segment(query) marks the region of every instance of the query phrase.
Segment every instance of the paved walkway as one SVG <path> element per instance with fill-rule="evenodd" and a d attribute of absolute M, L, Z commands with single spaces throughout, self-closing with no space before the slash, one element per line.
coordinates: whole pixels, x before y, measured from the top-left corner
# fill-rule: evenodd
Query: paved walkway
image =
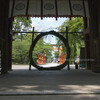
<path fill-rule="evenodd" d="M 67 68 L 64 69 L 60 71 L 39 71 L 33 68 L 31 71 L 28 71 L 28 66 L 13 66 L 13 71 L 11 71 L 7 74 L 5 75 L 1 75 L 0 78 L 0 98 L 3 98 L 1 100 L 6 99 L 8 94 L 9 96 L 10 100 L 14 100 L 13 98 L 17 96 L 15 95 L 19 96 L 16 98 L 20 98 L 17 100 L 21 100 L 25 98 L 29 98 L 29 97 L 34 99 L 39 100 L 38 97 L 40 97 L 35 95 L 40 95 L 41 100 L 51 100 L 50 98 L 52 98 L 52 100 L 55 100 L 54 98 L 59 98 L 58 100 L 61 98 L 62 98 L 61 100 L 65 100 L 64 97 L 65 98 L 70 98 L 66 100 L 76 100 L 74 99 L 77 98 L 77 100 L 83 100 L 83 97 L 87 98 L 89 98 L 84 100 L 92 100 L 91 97 L 92 96 L 97 99 L 92 99 L 95 100 L 99 100 L 98 98 L 100 97 L 99 95 L 95 95 L 98 94 L 100 94 L 100 74 L 98 73 L 94 73 L 90 71 L 84 70 L 83 69 L 75 70 L 73 66 L 70 67 L 72 67 L 70 71 L 66 70 Z M 73 97 L 71 96 L 69 95 L 73 95 Z M 87 95 L 82 95 L 85 94 Z M 18 68 L 19 67 L 21 68 Z M 13 94 L 13 97 L 12 96 Z M 30 95 L 32 96 L 29 96 Z M 47 96 L 44 96 L 45 95 Z M 50 96 L 51 95 L 53 96 Z M 65 96 L 62 96 L 63 95 Z"/>
<path fill-rule="evenodd" d="M 19 96 L 0 96 L 0 100 L 100 100 L 100 95 L 93 94 L 89 95 L 90 94 L 86 95 L 33 95 Z"/>
<path fill-rule="evenodd" d="M 61 64 L 58 63 L 48 63 L 40 66 L 45 67 L 51 67 L 54 66 L 52 67 L 57 66 Z"/>

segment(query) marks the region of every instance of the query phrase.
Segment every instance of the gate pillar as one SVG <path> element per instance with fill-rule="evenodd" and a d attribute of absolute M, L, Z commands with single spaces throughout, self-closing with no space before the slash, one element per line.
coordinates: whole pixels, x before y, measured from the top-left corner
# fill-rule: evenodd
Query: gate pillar
<path fill-rule="evenodd" d="M 8 52 L 9 54 L 8 49 L 8 20 L 9 6 L 9 0 L 0 0 L 0 50 L 1 56 L 0 54 L 1 60 L 1 65 L 0 63 L 1 68 L 0 69 L 1 69 L 1 73 L 7 73 L 8 69 Z"/>

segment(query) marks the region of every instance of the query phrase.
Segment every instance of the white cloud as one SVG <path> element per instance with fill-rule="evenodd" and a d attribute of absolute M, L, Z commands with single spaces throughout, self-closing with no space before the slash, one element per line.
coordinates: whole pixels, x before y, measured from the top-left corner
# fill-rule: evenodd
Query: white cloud
<path fill-rule="evenodd" d="M 47 23 L 48 22 L 52 22 L 51 23 L 56 21 L 56 19 L 54 18 L 46 18 Z"/>
<path fill-rule="evenodd" d="M 65 20 L 66 19 L 58 19 L 57 22 L 55 18 L 43 18 L 43 20 L 40 19 L 42 18 L 32 18 L 32 27 L 34 27 L 36 31 L 37 29 L 38 32 L 42 32 L 54 30 L 57 31 L 56 28 L 57 27 L 61 25 Z M 53 37 L 48 35 L 47 38 L 44 39 L 47 43 L 56 44 L 56 39 L 54 35 Z"/>
<path fill-rule="evenodd" d="M 40 31 L 46 31 L 55 30 L 56 32 L 56 27 L 60 26 L 65 20 L 66 19 L 62 19 L 58 18 L 57 22 L 55 18 L 43 18 L 43 20 L 40 19 L 42 18 L 32 18 L 32 27 L 35 27 L 35 30 Z"/>
<path fill-rule="evenodd" d="M 40 32 L 43 32 L 48 29 L 44 28 L 46 27 L 39 26 L 35 28 L 36 30 Z"/>

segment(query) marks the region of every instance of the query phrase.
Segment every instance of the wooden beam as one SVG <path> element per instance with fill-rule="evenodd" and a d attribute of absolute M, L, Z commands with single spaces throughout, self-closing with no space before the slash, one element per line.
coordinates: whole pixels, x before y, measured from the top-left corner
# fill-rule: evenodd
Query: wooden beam
<path fill-rule="evenodd" d="M 14 32 L 14 34 L 23 33 L 34 33 L 32 32 Z M 67 32 L 70 34 L 78 33 L 82 34 L 84 32 Z M 36 33 L 46 33 L 44 32 L 33 32 Z M 61 33 L 67 33 L 65 32 L 58 32 Z"/>
<path fill-rule="evenodd" d="M 13 18 L 14 8 L 15 4 L 15 0 L 13 0 L 12 9 L 11 14 L 11 18 Z"/>
<path fill-rule="evenodd" d="M 82 0 L 83 6 L 84 13 L 84 17 L 86 17 L 86 11 L 85 4 L 84 0 Z"/>
<path fill-rule="evenodd" d="M 69 5 L 71 16 L 73 16 L 72 8 L 71 4 L 71 0 L 67 0 L 69 1 Z"/>
<path fill-rule="evenodd" d="M 26 13 L 27 21 L 28 19 L 28 14 L 29 4 L 29 0 L 27 0 L 27 4 Z"/>
<path fill-rule="evenodd" d="M 86 29 L 88 27 L 88 23 L 86 13 L 85 4 L 84 0 L 82 0 L 83 5 L 84 17 L 83 16 L 84 20 L 84 28 Z"/>
<path fill-rule="evenodd" d="M 41 0 L 41 19 L 43 19 L 43 0 Z"/>
<path fill-rule="evenodd" d="M 55 0 L 55 5 L 56 17 L 56 21 L 58 16 L 58 11 L 57 0 Z"/>

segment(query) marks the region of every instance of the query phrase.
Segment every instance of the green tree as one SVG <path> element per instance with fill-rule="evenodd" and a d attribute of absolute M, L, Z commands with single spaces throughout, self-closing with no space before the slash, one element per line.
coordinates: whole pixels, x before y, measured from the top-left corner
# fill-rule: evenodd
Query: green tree
<path fill-rule="evenodd" d="M 13 23 L 13 30 L 16 31 L 20 32 L 21 31 L 28 31 L 31 30 L 29 29 L 33 27 L 31 25 L 32 23 L 31 19 L 30 17 L 28 21 L 26 17 L 16 17 Z"/>
<path fill-rule="evenodd" d="M 33 53 L 35 63 L 36 62 L 38 58 L 38 54 L 39 52 L 43 54 L 44 56 L 44 52 L 46 52 L 46 56 L 47 60 L 50 60 L 52 57 L 52 51 L 53 49 L 50 43 L 45 43 L 42 37 L 37 43 L 35 47 Z"/>
<path fill-rule="evenodd" d="M 13 46 L 12 55 L 13 53 L 12 57 L 12 61 L 15 63 L 23 64 L 27 64 L 29 61 L 28 56 L 29 54 L 30 42 L 29 42 L 26 40 L 24 40 L 20 41 L 22 40 L 16 40 L 13 42 Z"/>
<path fill-rule="evenodd" d="M 24 33 L 23 38 L 22 40 L 17 37 L 15 40 L 14 42 L 13 40 L 13 55 L 12 60 L 14 63 L 23 64 L 28 64 L 29 62 L 29 51 L 32 41 L 32 34 L 25 34 Z M 43 38 L 41 38 L 37 43 L 34 49 L 33 54 L 33 58 L 34 62 L 36 62 L 38 58 L 38 54 L 40 51 L 40 53 L 44 54 L 44 51 L 46 51 L 47 59 L 51 59 L 52 53 L 52 47 L 49 43 L 45 43 Z M 34 38 L 36 38 L 38 34 L 36 34 L 35 33 Z"/>
<path fill-rule="evenodd" d="M 13 38 L 14 42 L 13 40 L 12 56 L 12 61 L 15 63 L 20 63 L 21 64 L 29 62 L 28 57 L 28 53 L 31 42 L 29 41 L 31 41 L 31 37 L 33 36 L 29 35 L 28 34 L 28 38 L 27 36 L 24 32 L 24 34 L 19 33 L 13 36 Z M 16 17 L 13 23 L 13 30 L 17 32 L 24 31 L 30 31 L 31 27 L 32 28 L 31 24 L 32 24 L 31 18 L 30 17 L 28 21 L 26 18 L 27 17 Z"/>
<path fill-rule="evenodd" d="M 57 60 L 59 57 L 59 51 L 57 50 L 58 51 L 54 51 L 54 56 Z"/>
<path fill-rule="evenodd" d="M 75 34 L 68 34 L 68 40 L 71 50 L 71 59 L 75 59 L 76 55 L 79 55 L 79 48 L 82 46 L 84 46 L 84 42 L 83 35 L 78 33 L 73 33 Z M 71 21 L 67 20 L 59 27 L 58 26 L 58 31 L 61 32 L 65 32 L 66 30 L 66 25 L 68 27 L 68 31 L 71 32 L 83 32 L 84 26 L 83 22 L 83 18 L 72 18 L 72 20 Z M 58 44 L 61 43 L 62 43 L 63 47 L 63 52 L 66 52 L 66 49 L 63 43 L 58 39 L 57 40 Z M 61 34 L 65 37 L 66 37 L 66 34 L 65 33 Z"/>
<path fill-rule="evenodd" d="M 25 32 L 29 32 L 32 27 L 32 22 L 30 17 L 28 21 L 26 17 L 16 17 L 13 23 L 13 30 L 17 32 L 21 32 L 21 31 Z M 16 39 L 16 38 L 19 39 L 23 39 L 24 34 L 20 33 L 16 34 L 16 37 L 13 38 Z"/>
<path fill-rule="evenodd" d="M 29 57 L 29 52 L 30 46 L 32 42 L 32 34 L 26 34 L 24 33 L 23 34 L 21 33 L 16 34 L 13 38 L 14 38 L 13 44 L 12 57 L 13 55 L 12 60 L 14 63 L 25 64 L 29 63 L 29 59 L 28 55 Z M 46 51 L 47 59 L 51 59 L 52 53 L 52 47 L 49 43 L 45 43 L 43 38 L 41 38 L 37 43 L 34 49 L 33 56 L 34 59 L 32 59 L 36 62 L 38 58 L 38 54 L 39 52 L 43 54 L 44 54 L 44 51 Z M 21 17 L 23 18 L 17 17 L 13 23 L 13 30 L 18 32 L 23 31 L 27 32 L 28 30 L 29 32 L 32 27 L 31 24 L 32 22 L 30 18 L 29 19 L 28 21 L 26 18 L 27 17 Z M 35 33 L 34 38 L 36 38 L 38 34 L 36 34 Z"/>

